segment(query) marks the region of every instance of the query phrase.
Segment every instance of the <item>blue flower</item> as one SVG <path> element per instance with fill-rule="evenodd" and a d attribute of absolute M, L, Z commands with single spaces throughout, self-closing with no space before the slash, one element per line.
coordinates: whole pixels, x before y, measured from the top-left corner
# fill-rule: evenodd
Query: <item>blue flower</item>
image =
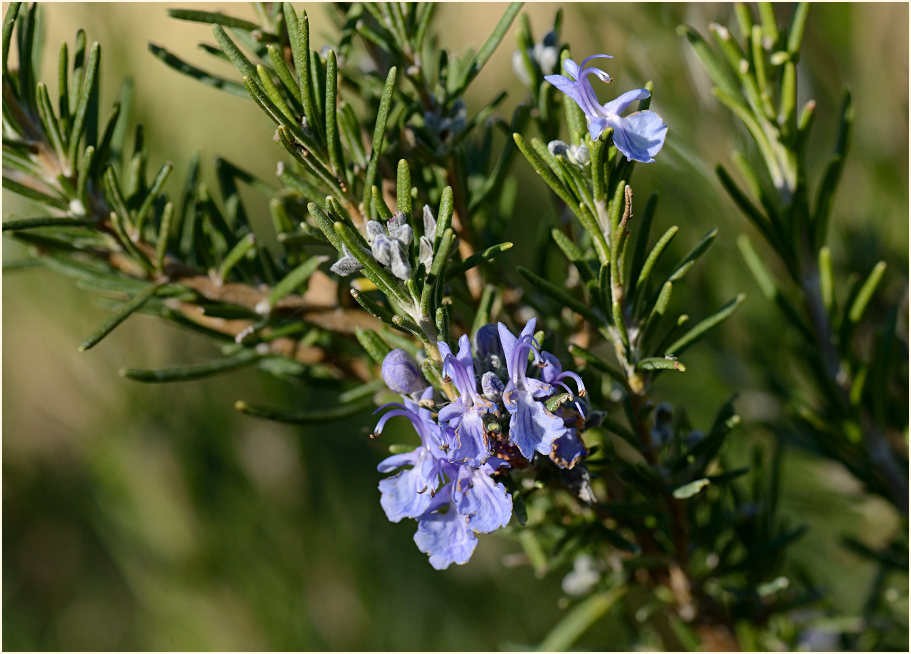
<path fill-rule="evenodd" d="M 553 393 L 553 387 L 548 383 L 527 377 L 528 355 L 531 351 L 537 357 L 533 334 L 536 321 L 533 317 L 528 322 L 518 338 L 512 335 L 503 323 L 499 323 L 498 328 L 508 370 L 509 380 L 502 394 L 504 404 L 511 417 L 509 425 L 510 433 L 509 440 L 517 446 L 524 457 L 530 461 L 536 450 L 547 457 L 551 452 L 553 442 L 566 431 L 563 420 L 551 413 L 537 398 L 543 398 Z"/>
<path fill-rule="evenodd" d="M 432 420 L 430 411 L 419 406 L 409 399 L 405 399 L 403 404 L 388 404 L 377 410 L 396 407 L 383 415 L 373 433 L 379 437 L 386 422 L 393 417 L 404 416 L 410 420 L 421 438 L 421 445 L 411 452 L 396 454 L 385 459 L 378 466 L 379 472 L 388 472 L 406 466 L 412 467 L 378 482 L 381 493 L 381 504 L 390 521 L 397 522 L 406 517 L 415 518 L 426 512 L 431 504 L 432 496 L 442 483 L 445 461 L 439 424 Z M 427 387 L 421 399 L 429 399 L 433 393 L 432 387 Z"/>
<path fill-rule="evenodd" d="M 489 533 L 508 524 L 512 514 L 512 500 L 502 483 L 494 482 L 491 476 L 497 467 L 507 465 L 505 461 L 491 457 L 490 462 L 476 468 L 470 466 L 449 464 L 448 469 L 453 478 L 430 500 L 426 512 L 418 517 L 418 527 L 414 539 L 420 551 L 429 555 L 431 565 L 438 570 L 447 569 L 452 563 L 463 564 L 469 560 L 477 544 L 477 538 L 473 532 Z"/>
<path fill-rule="evenodd" d="M 483 415 L 495 412 L 495 406 L 482 396 L 478 395 L 470 342 L 467 334 L 460 337 L 458 355 L 453 355 L 447 344 L 442 342 L 438 343 L 439 352 L 443 360 L 442 372 L 456 387 L 460 395 L 459 399 L 444 407 L 439 413 L 439 423 L 447 426 L 448 443 L 452 449 L 449 460 L 455 463 L 464 463 L 477 467 L 484 463 L 490 455 L 490 446 L 484 426 Z"/>
<path fill-rule="evenodd" d="M 452 563 L 463 564 L 469 560 L 477 544 L 477 538 L 469 526 L 469 518 L 451 508 L 451 494 L 448 499 L 443 493 L 439 493 L 432 499 L 429 511 L 418 520 L 418 528 L 414 536 L 414 541 L 421 552 L 428 554 L 430 563 L 436 570 L 447 569 Z M 445 507 L 449 509 L 444 512 L 437 510 Z"/>
<path fill-rule="evenodd" d="M 493 457 L 480 467 L 460 466 L 453 488 L 453 503 L 458 512 L 469 517 L 469 527 L 474 531 L 482 533 L 490 533 L 508 524 L 512 514 L 512 498 L 502 483 L 495 482 L 491 476 L 497 468 L 508 465 L 504 460 Z"/>
<path fill-rule="evenodd" d="M 612 80 L 607 73 L 597 68 L 586 66 L 594 58 L 613 58 L 609 55 L 597 54 L 585 59 L 580 66 L 569 58 L 563 63 L 567 75 L 548 75 L 544 78 L 576 102 L 584 112 L 592 139 L 597 139 L 606 128 L 613 128 L 613 143 L 628 159 L 648 163 L 654 162 L 654 157 L 664 145 L 667 127 L 657 113 L 647 110 L 637 112 L 625 117 L 620 116 L 633 101 L 647 98 L 651 95 L 645 88 L 629 91 L 601 106 L 588 79 L 588 75 L 594 75 L 607 84 Z"/>

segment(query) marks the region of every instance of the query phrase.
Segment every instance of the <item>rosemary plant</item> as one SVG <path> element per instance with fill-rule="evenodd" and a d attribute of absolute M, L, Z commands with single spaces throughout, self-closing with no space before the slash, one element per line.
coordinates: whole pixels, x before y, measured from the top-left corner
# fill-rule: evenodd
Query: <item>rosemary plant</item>
<path fill-rule="evenodd" d="M 719 181 L 770 247 L 760 256 L 747 234 L 736 241 L 762 292 L 803 340 L 796 354 L 815 383 L 810 394 L 794 394 L 792 380 L 776 373 L 769 386 L 792 415 L 774 448 L 757 448 L 748 467 L 730 463 L 728 436 L 743 431 L 733 388 L 706 424 L 691 424 L 686 411 L 665 401 L 665 385 L 687 394 L 687 354 L 742 304 L 743 292 L 703 315 L 689 315 L 676 300 L 719 233 L 693 234 L 682 206 L 669 211 L 656 190 L 632 182 L 641 166 L 662 166 L 664 144 L 684 129 L 662 120 L 662 93 L 649 82 L 602 105 L 595 86 L 610 81 L 608 56 L 573 51 L 563 36 L 562 11 L 539 41 L 517 2 L 510 5 L 477 50 L 453 53 L 439 46 L 438 4 L 344 3 L 333 6 L 333 44 L 317 50 L 307 12 L 288 3 L 257 3 L 255 21 L 212 11 L 170 9 L 172 19 L 210 25 L 215 44 L 201 44 L 208 55 L 234 65 L 225 77 L 151 42 L 148 51 L 165 65 L 208 86 L 252 101 L 274 128 L 275 178 L 263 180 L 238 164 L 215 158 L 216 189 L 201 181 L 209 162 L 188 155 L 189 173 L 180 185 L 171 178 L 171 163 L 149 171 L 147 137 L 141 125 L 128 132 L 129 83 L 111 107 L 102 106 L 99 88 L 102 47 L 81 30 L 59 49 L 57 81 L 39 79 L 39 5 L 10 4 L 3 22 L 3 187 L 38 206 L 33 215 L 6 217 L 2 230 L 28 247 L 34 261 L 71 277 L 114 303 L 109 317 L 78 346 L 89 351 L 134 313 L 154 315 L 211 338 L 221 353 L 207 362 L 154 369 L 125 368 L 124 378 L 149 383 L 195 380 L 249 366 L 286 380 L 331 388 L 338 401 L 324 408 L 279 407 L 237 397 L 236 410 L 282 423 L 325 426 L 344 418 L 357 419 L 384 442 L 389 420 L 412 425 L 421 444 L 387 443 L 391 456 L 379 463 L 380 507 L 391 521 L 416 520 L 415 544 L 437 570 L 468 562 L 490 532 L 501 530 L 537 575 L 560 572 L 571 605 L 539 646 L 552 651 L 571 647 L 604 616 L 625 616 L 633 637 L 601 647 L 643 645 L 674 649 L 797 647 L 800 637 L 789 620 L 823 596 L 813 580 L 782 576 L 787 547 L 805 532 L 778 515 L 783 438 L 791 436 L 840 464 L 902 516 L 900 531 L 884 551 L 855 540 L 849 545 L 878 562 L 884 574 L 907 557 L 907 349 L 896 333 L 900 309 L 870 314 L 886 264 L 845 283 L 835 274 L 827 234 L 854 111 L 846 92 L 834 157 L 813 186 L 805 160 L 816 104 L 797 109 L 797 66 L 809 5 L 798 5 L 787 29 L 779 26 L 771 5 L 735 8 L 740 41 L 724 26 L 712 25 L 714 47 L 691 28 L 680 28 L 712 76 L 717 98 L 745 125 L 757 151 L 733 154 L 741 182 L 719 165 Z M 472 108 L 465 95 L 516 22 L 517 48 L 511 61 L 528 94 L 508 117 L 500 111 L 505 91 Z M 536 172 L 552 203 L 523 221 L 545 226 L 547 242 L 528 249 L 516 211 L 516 174 Z M 246 187 L 267 200 L 272 234 L 264 234 L 241 192 Z M 863 619 L 866 630 L 893 619 L 876 613 L 880 584 Z M 651 228 L 662 211 L 680 221 L 657 234 Z M 888 641 L 847 637 L 847 645 L 874 647 Z M 673 240 L 685 241 L 690 251 L 672 261 Z"/>

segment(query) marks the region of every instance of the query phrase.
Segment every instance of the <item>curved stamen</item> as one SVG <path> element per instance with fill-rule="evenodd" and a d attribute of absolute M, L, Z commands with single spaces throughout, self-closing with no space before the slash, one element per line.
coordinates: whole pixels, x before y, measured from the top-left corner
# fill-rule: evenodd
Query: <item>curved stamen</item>
<path fill-rule="evenodd" d="M 391 402 L 380 406 L 371 414 L 375 415 L 381 411 L 391 407 L 397 407 L 403 410 L 409 410 L 405 406 L 400 403 L 395 402 Z"/>
<path fill-rule="evenodd" d="M 586 390 L 584 384 L 581 379 L 579 375 L 571 371 L 565 371 L 558 374 L 555 378 L 557 380 L 568 377 L 572 379 L 576 382 L 578 391 L 577 395 L 584 397 L 586 394 Z"/>
<path fill-rule="evenodd" d="M 393 417 L 402 416 L 408 417 L 420 434 L 420 429 L 417 422 L 416 417 L 412 412 L 403 408 L 387 412 L 380 418 L 375 428 L 374 432 L 377 436 L 381 434 L 386 422 Z"/>
<path fill-rule="evenodd" d="M 554 383 L 561 387 L 569 393 L 573 394 L 571 390 L 565 383 L 555 380 Z M 577 400 L 574 400 L 574 404 L 576 408 L 580 415 L 584 417 L 584 412 L 580 404 Z"/>

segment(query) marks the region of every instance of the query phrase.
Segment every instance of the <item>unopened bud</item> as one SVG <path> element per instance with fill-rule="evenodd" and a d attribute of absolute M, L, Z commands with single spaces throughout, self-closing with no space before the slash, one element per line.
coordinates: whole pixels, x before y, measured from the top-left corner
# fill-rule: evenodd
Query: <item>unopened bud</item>
<path fill-rule="evenodd" d="M 404 395 L 423 390 L 427 385 L 415 360 L 404 349 L 394 349 L 384 358 L 382 366 L 382 377 L 389 388 L 394 392 Z"/>

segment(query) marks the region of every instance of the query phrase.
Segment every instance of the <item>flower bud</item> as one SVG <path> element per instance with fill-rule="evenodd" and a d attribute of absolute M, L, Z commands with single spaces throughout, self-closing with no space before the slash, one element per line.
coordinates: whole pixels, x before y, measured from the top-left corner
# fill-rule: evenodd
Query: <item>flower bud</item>
<path fill-rule="evenodd" d="M 427 385 L 415 360 L 404 349 L 394 349 L 384 358 L 382 366 L 382 376 L 387 386 L 393 391 L 403 395 L 423 390 Z"/>
<path fill-rule="evenodd" d="M 503 382 L 492 372 L 485 372 L 482 377 L 481 382 L 482 390 L 485 397 L 487 399 L 494 402 L 499 402 L 504 386 Z"/>
<path fill-rule="evenodd" d="M 499 337 L 497 326 L 494 324 L 486 324 L 479 328 L 474 334 L 473 343 L 476 354 L 482 360 L 491 355 L 502 356 L 503 352 Z"/>

